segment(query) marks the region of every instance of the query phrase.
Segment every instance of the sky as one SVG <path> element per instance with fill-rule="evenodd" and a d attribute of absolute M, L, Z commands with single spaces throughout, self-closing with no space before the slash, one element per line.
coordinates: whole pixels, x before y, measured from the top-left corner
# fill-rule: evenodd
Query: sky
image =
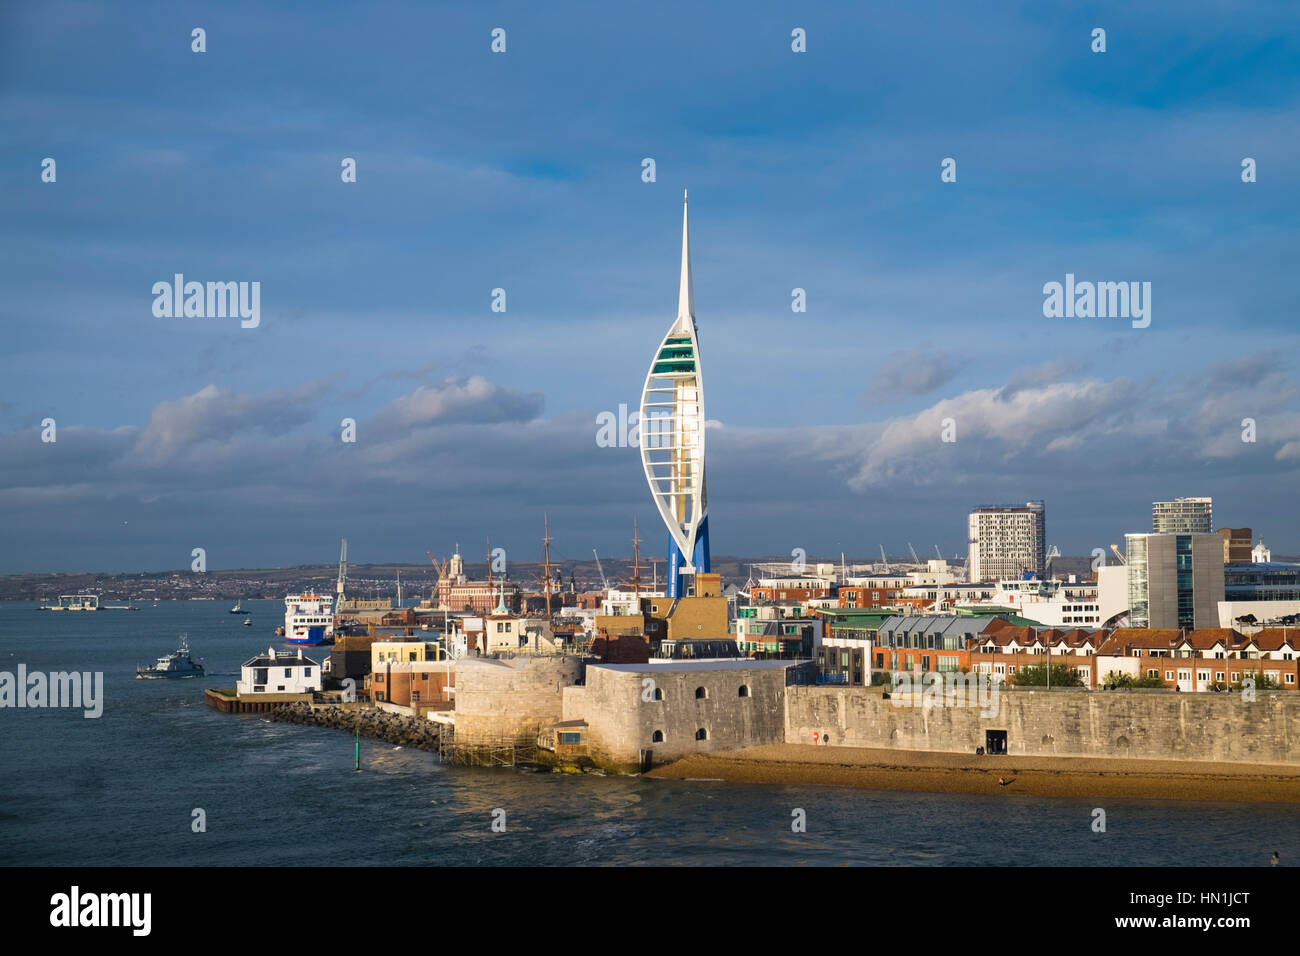
<path fill-rule="evenodd" d="M 517 560 L 538 560 L 545 513 L 559 558 L 630 554 L 634 517 L 651 556 L 668 549 L 635 449 L 597 444 L 597 415 L 638 406 L 647 366 L 676 312 L 683 188 L 689 188 L 695 305 L 704 378 L 711 541 L 715 555 L 820 555 L 966 551 L 966 515 L 973 506 L 1046 500 L 1048 544 L 1078 555 L 1149 529 L 1152 500 L 1212 495 L 1216 526 L 1252 527 L 1276 553 L 1300 552 L 1300 395 L 1294 282 L 1300 202 L 1300 9 L 1289 3 L 1124 4 L 552 3 L 53 3 L 0 5 L 0 573 L 185 569 L 200 546 L 211 569 L 332 562 L 345 536 L 353 562 L 420 561 L 456 546 L 477 559 L 487 537 Z M 189 281 L 260 282 L 260 321 L 155 316 L 153 286 L 179 273 Z M 1151 321 L 1044 316 L 1045 283 L 1150 282 Z M 356 182 L 342 182 L 343 159 L 356 160 Z M 804 289 L 807 311 L 792 311 L 792 289 Z M 1243 159 L 1255 160 L 1256 182 L 1242 182 Z"/>

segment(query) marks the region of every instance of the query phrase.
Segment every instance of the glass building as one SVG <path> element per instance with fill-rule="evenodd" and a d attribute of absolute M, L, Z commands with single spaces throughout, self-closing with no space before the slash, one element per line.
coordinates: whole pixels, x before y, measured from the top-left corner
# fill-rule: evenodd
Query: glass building
<path fill-rule="evenodd" d="M 1200 498 L 1179 498 L 1173 501 L 1158 501 L 1153 503 L 1153 533 L 1192 534 L 1210 533 L 1213 529 L 1212 499 L 1208 497 Z"/>
<path fill-rule="evenodd" d="M 1222 537 L 1215 533 L 1177 534 L 1126 534 L 1126 558 L 1130 624 L 1135 627 L 1192 629 L 1218 626 L 1218 602 L 1224 600 L 1225 590 Z"/>

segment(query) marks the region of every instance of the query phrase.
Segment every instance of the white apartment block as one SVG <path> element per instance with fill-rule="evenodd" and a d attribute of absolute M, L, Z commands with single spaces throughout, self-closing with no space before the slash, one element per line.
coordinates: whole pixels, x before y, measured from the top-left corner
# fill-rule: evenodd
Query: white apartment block
<path fill-rule="evenodd" d="M 977 508 L 969 515 L 968 532 L 970 571 L 969 580 L 973 583 L 1018 577 L 1027 572 L 1043 575 L 1045 571 L 1045 507 L 1043 501 L 1031 501 L 1022 506 L 994 506 Z"/>

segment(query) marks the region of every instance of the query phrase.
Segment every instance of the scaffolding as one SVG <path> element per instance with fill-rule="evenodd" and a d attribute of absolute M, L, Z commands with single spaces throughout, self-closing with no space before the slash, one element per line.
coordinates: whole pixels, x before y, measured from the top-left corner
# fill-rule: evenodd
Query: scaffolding
<path fill-rule="evenodd" d="M 438 747 L 440 762 L 459 766 L 506 767 L 538 763 L 540 723 L 533 723 L 515 733 L 509 734 L 465 736 L 456 733 L 452 727 L 444 727 L 438 736 Z"/>

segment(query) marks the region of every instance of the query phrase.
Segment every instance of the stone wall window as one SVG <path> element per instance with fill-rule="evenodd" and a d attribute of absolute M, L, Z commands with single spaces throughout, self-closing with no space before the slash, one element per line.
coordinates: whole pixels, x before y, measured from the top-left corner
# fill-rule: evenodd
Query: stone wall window
<path fill-rule="evenodd" d="M 662 731 L 657 730 L 652 733 L 652 742 L 656 743 L 663 742 L 664 736 Z"/>
<path fill-rule="evenodd" d="M 707 699 L 708 695 L 706 688 L 702 686 L 696 688 L 695 695 L 696 699 Z"/>
<path fill-rule="evenodd" d="M 746 698 L 750 697 L 750 693 L 748 685 L 740 685 L 738 692 L 738 697 L 742 698 Z"/>
<path fill-rule="evenodd" d="M 699 728 L 696 733 L 696 740 L 699 741 L 708 740 L 708 735 L 706 728 Z"/>

